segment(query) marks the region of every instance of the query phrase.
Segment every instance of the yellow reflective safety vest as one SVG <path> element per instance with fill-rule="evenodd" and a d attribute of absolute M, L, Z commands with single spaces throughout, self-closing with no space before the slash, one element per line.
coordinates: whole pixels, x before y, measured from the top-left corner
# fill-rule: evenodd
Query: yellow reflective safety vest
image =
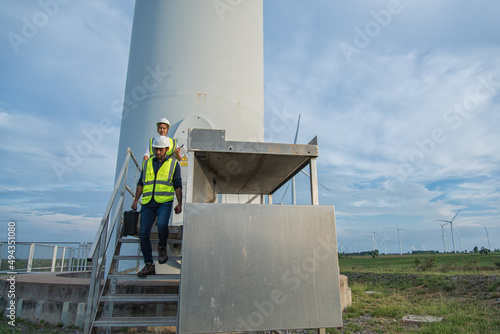
<path fill-rule="evenodd" d="M 143 185 L 142 204 L 148 204 L 154 196 L 154 200 L 158 203 L 164 203 L 168 201 L 173 201 L 175 190 L 173 184 L 173 176 L 176 164 L 176 159 L 169 158 L 161 165 L 156 175 L 155 176 L 153 165 L 153 158 L 143 161 L 143 166 L 142 181 Z"/>
<path fill-rule="evenodd" d="M 167 152 L 167 156 L 169 156 L 173 155 L 175 150 L 177 146 L 177 140 L 173 139 L 169 137 L 169 149 Z M 152 145 L 154 140 L 154 138 L 150 138 L 149 144 L 149 148 L 150 156 L 151 157 L 155 156 Z"/>

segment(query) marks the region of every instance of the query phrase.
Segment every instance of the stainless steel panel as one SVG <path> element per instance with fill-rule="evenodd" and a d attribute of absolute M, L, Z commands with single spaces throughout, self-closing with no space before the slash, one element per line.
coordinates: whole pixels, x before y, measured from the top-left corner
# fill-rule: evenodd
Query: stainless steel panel
<path fill-rule="evenodd" d="M 180 333 L 226 332 L 288 329 L 338 327 L 342 325 L 340 293 L 334 210 L 333 206 L 305 206 L 186 203 L 184 225 L 179 323 Z"/>

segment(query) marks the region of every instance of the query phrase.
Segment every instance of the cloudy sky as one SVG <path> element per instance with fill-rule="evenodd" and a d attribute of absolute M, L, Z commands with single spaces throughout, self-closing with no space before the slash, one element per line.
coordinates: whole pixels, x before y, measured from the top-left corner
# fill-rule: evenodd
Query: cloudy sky
<path fill-rule="evenodd" d="M 399 252 L 397 229 L 400 229 L 403 252 L 426 249 L 443 250 L 442 230 L 436 219 L 450 220 L 461 209 L 455 220 L 455 240 L 457 250 L 488 246 L 485 229 L 489 231 L 491 248 L 500 248 L 500 34 L 499 1 L 435 0 L 338 1 L 264 0 L 264 56 L 266 125 L 276 113 L 287 114 L 287 130 L 266 132 L 266 141 L 293 142 L 297 118 L 301 115 L 298 143 L 306 143 L 317 134 L 320 151 L 318 162 L 319 180 L 328 190 L 320 186 L 320 204 L 336 206 L 338 246 L 345 251 L 371 250 L 373 234 L 380 252 Z M 0 67 L 0 197 L 1 240 L 6 240 L 7 221 L 16 221 L 18 241 L 92 241 L 113 187 L 121 116 L 112 111 L 116 101 L 123 98 L 134 4 L 133 0 L 91 0 L 85 1 L 53 0 L 32 1 L 0 0 Z M 88 155 L 72 160 L 70 169 L 58 170 L 82 141 L 88 141 L 90 129 L 101 129 L 101 133 L 87 149 Z M 298 190 L 307 189 L 307 177 L 301 174 L 296 178 Z M 308 194 L 302 191 L 297 201 L 306 205 Z M 444 231 L 451 250 L 452 244 L 449 224 Z M 275 201 L 281 201 L 281 192 L 275 195 Z M 283 202 L 290 202 L 288 192 Z M 104 116 L 108 123 L 101 124 Z"/>

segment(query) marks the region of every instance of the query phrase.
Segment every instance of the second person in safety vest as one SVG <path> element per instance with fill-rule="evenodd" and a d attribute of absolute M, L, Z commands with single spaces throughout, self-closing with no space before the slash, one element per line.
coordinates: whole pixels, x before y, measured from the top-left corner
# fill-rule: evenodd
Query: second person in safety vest
<path fill-rule="evenodd" d="M 183 160 L 180 154 L 180 149 L 177 145 L 177 141 L 175 139 L 167 137 L 169 140 L 169 147 L 167 152 L 167 156 L 175 155 L 175 158 L 179 161 Z M 162 118 L 156 123 L 157 131 L 160 136 L 167 136 L 170 127 L 170 123 L 167 118 Z M 154 138 L 149 138 L 148 145 L 145 152 L 143 156 L 143 160 L 146 160 L 155 155 L 152 144 L 153 144 Z"/>

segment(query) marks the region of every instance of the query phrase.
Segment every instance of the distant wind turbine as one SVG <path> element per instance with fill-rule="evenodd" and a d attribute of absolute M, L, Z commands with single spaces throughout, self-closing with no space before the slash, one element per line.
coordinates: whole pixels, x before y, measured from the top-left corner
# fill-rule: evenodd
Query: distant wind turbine
<path fill-rule="evenodd" d="M 397 228 L 398 237 L 399 243 L 400 255 L 402 255 L 402 247 L 401 243 L 400 230 L 406 230 L 404 229 L 400 229 L 399 227 L 394 220 L 393 218 L 393 221 Z"/>
<path fill-rule="evenodd" d="M 453 248 L 453 252 L 456 253 L 456 248 L 454 234 L 453 222 L 454 220 L 457 216 L 461 210 L 460 208 L 452 219 L 451 221 L 445 220 L 436 220 L 438 221 L 442 221 L 450 224 L 451 232 L 452 236 Z"/>
<path fill-rule="evenodd" d="M 374 240 L 373 235 L 369 234 L 365 235 L 371 239 L 372 251 L 373 253 L 375 250 L 375 245 L 374 247 L 375 243 Z"/>
<path fill-rule="evenodd" d="M 460 235 L 459 237 L 461 246 L 461 250 L 462 254 L 464 252 L 463 245 L 463 236 L 465 232 L 461 233 L 459 231 Z"/>
<path fill-rule="evenodd" d="M 378 249 L 377 242 L 376 237 L 377 239 L 377 234 L 375 230 L 373 233 L 373 240 L 372 238 L 374 245 L 374 250 L 377 250 Z"/>
<path fill-rule="evenodd" d="M 374 251 L 373 246 L 373 235 L 369 234 L 367 234 L 366 237 L 370 238 L 370 240 L 372 243 L 372 253 Z"/>
<path fill-rule="evenodd" d="M 293 177 L 292 180 L 292 191 L 293 205 L 295 205 L 296 204 L 296 200 L 295 177 Z M 298 132 L 299 132 L 300 120 L 301 115 L 299 114 L 297 126 L 296 132 L 294 140 L 294 144 L 298 143 L 297 142 Z"/>
<path fill-rule="evenodd" d="M 487 230 L 485 226 L 483 226 L 485 230 L 488 243 L 488 248 L 491 252 L 491 249 L 489 237 L 490 235 Z"/>
<path fill-rule="evenodd" d="M 387 255 L 387 251 L 386 242 L 387 240 L 391 240 L 384 236 L 383 237 L 383 238 L 381 242 L 382 245 L 382 243 L 384 244 L 385 254 L 386 255 Z"/>
<path fill-rule="evenodd" d="M 459 234 L 458 238 L 460 239 L 461 250 L 462 254 L 464 252 L 463 245 L 463 238 L 464 232 L 460 232 L 460 230 L 459 229 L 455 227 L 455 231 Z"/>
<path fill-rule="evenodd" d="M 450 250 L 449 246 L 450 244 L 449 239 L 445 236 L 446 249 L 448 253 Z"/>
<path fill-rule="evenodd" d="M 443 252 L 446 253 L 447 251 L 446 239 L 445 235 L 444 226 L 448 224 L 446 223 L 444 224 L 440 224 L 442 232 L 443 245 L 444 249 Z"/>
<path fill-rule="evenodd" d="M 295 178 L 294 176 L 291 180 L 292 188 L 292 204 L 296 206 L 296 191 L 295 182 Z M 294 144 L 298 143 L 297 142 L 298 134 L 299 131 L 301 114 L 299 114 L 297 126 L 295 135 L 294 140 Z M 286 187 L 281 200 L 280 204 L 283 204 L 284 199 L 287 193 L 288 189 L 290 185 L 290 182 L 288 182 L 287 187 Z M 303 170 L 300 171 L 310 178 L 310 174 Z M 328 191 L 330 190 L 325 186 L 319 182 L 317 183 L 324 188 Z"/>

